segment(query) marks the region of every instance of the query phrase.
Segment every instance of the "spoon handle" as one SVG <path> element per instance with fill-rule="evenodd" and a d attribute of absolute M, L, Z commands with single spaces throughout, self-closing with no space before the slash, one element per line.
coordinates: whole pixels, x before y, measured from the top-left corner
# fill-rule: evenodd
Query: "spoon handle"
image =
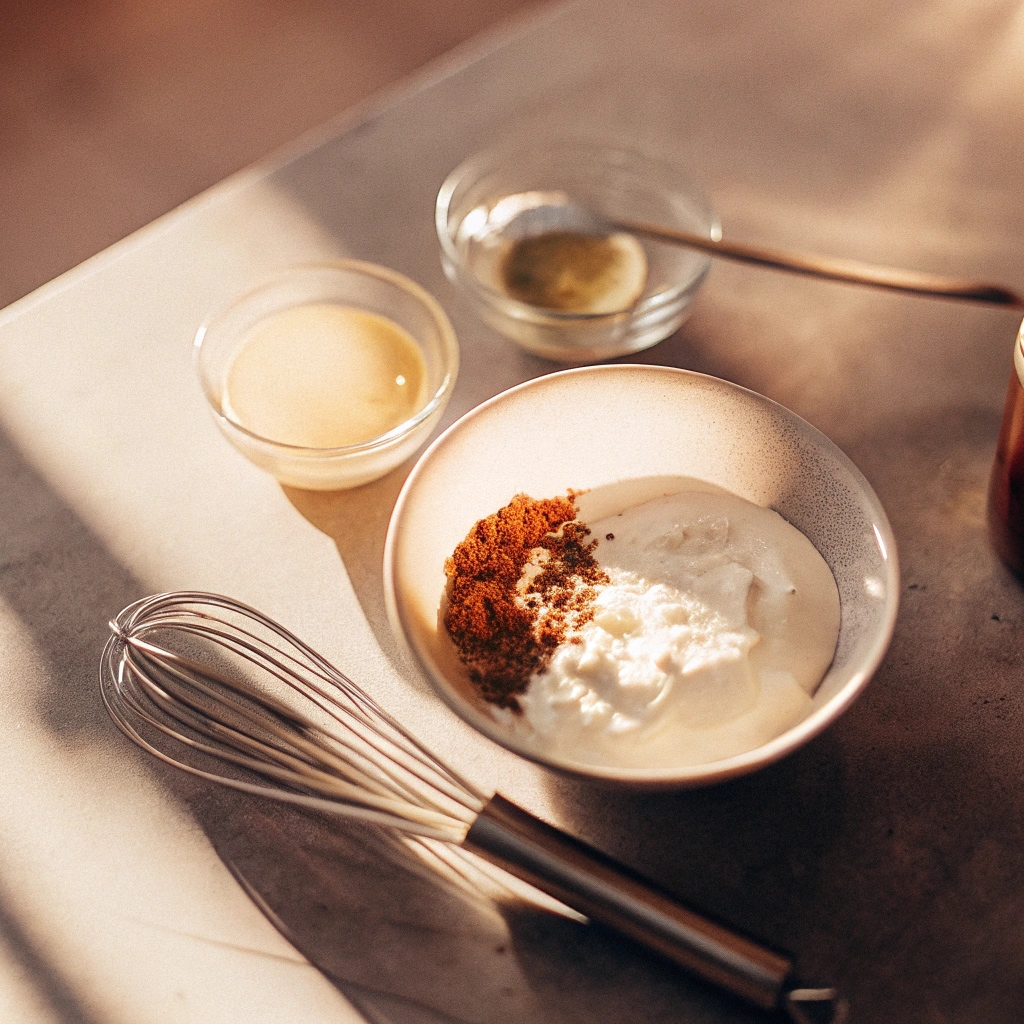
<path fill-rule="evenodd" d="M 614 227 L 633 234 L 681 245 L 718 257 L 816 277 L 933 297 L 985 303 L 1024 311 L 1024 299 L 1012 290 L 997 285 L 873 265 L 857 261 L 809 254 L 767 246 L 713 239 L 699 234 L 638 222 L 617 220 Z"/>

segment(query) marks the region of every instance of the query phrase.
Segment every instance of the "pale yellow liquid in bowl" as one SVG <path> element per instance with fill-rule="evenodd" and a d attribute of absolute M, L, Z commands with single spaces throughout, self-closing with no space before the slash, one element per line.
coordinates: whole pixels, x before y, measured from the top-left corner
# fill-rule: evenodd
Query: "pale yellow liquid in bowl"
<path fill-rule="evenodd" d="M 257 323 L 243 339 L 226 375 L 222 407 L 229 418 L 260 437 L 283 444 L 314 448 L 333 448 L 364 443 L 382 435 L 414 416 L 428 402 L 425 361 L 412 336 L 392 320 L 380 315 L 332 303 L 313 303 L 280 310 Z"/>

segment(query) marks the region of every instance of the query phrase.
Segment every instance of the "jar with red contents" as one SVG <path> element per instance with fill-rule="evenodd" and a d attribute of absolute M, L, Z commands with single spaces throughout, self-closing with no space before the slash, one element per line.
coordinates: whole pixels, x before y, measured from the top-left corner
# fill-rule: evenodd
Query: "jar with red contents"
<path fill-rule="evenodd" d="M 1015 370 L 1011 374 L 990 482 L 988 505 L 989 530 L 994 548 L 1003 561 L 1020 576 L 1024 577 L 1024 322 L 1015 341 L 1013 360 Z"/>

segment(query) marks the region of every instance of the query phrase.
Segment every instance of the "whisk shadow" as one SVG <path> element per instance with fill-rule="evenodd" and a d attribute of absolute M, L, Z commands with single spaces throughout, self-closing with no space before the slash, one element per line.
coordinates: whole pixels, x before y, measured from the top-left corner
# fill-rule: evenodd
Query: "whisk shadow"
<path fill-rule="evenodd" d="M 371 1020 L 433 1023 L 464 1022 L 555 1024 L 584 1020 L 605 1024 L 668 1024 L 675 1021 L 754 1022 L 763 1018 L 611 932 L 555 915 L 512 898 L 495 902 L 451 881 L 377 829 L 327 821 L 310 814 L 250 799 L 205 792 L 193 801 L 194 813 L 207 830 L 220 856 L 271 922 Z"/>
<path fill-rule="evenodd" d="M 371 1020 L 512 1022 L 545 1019 L 513 955 L 503 920 L 485 899 L 442 874 L 385 831 L 351 822 L 335 822 L 307 813 L 253 799 L 206 792 L 193 803 L 195 815 L 206 826 L 219 855 L 271 922 Z M 253 834 L 260 834 L 260 844 L 251 843 Z"/>

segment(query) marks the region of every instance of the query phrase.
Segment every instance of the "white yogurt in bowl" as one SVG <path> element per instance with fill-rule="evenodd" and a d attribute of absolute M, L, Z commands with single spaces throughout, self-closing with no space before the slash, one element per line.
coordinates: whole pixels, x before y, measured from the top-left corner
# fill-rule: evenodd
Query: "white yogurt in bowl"
<path fill-rule="evenodd" d="M 526 676 L 516 629 L 493 629 L 492 617 L 476 615 L 493 655 L 478 658 L 479 638 L 470 634 L 466 660 L 495 718 L 540 755 L 579 763 L 649 769 L 706 763 L 746 752 L 776 737 L 808 714 L 813 694 L 833 658 L 840 624 L 839 593 L 828 565 L 807 538 L 776 513 L 731 494 L 679 480 L 681 491 L 638 504 L 588 525 L 584 540 L 532 548 L 520 578 L 508 590 L 507 613 L 529 616 L 531 630 L 524 643 L 537 649 L 540 664 Z M 452 559 L 448 594 L 475 612 L 481 600 L 494 603 L 494 578 L 478 557 L 467 564 L 473 577 L 489 576 L 483 587 L 457 578 L 465 560 Z M 466 538 L 476 553 L 487 550 L 479 538 L 488 533 L 494 560 L 514 558 L 523 548 L 518 530 L 487 529 L 503 519 L 493 516 Z M 463 622 L 448 605 L 446 627 Z M 461 632 L 449 629 L 458 645 Z M 544 639 L 558 636 L 556 647 Z M 503 665 L 502 648 L 511 656 Z"/>

